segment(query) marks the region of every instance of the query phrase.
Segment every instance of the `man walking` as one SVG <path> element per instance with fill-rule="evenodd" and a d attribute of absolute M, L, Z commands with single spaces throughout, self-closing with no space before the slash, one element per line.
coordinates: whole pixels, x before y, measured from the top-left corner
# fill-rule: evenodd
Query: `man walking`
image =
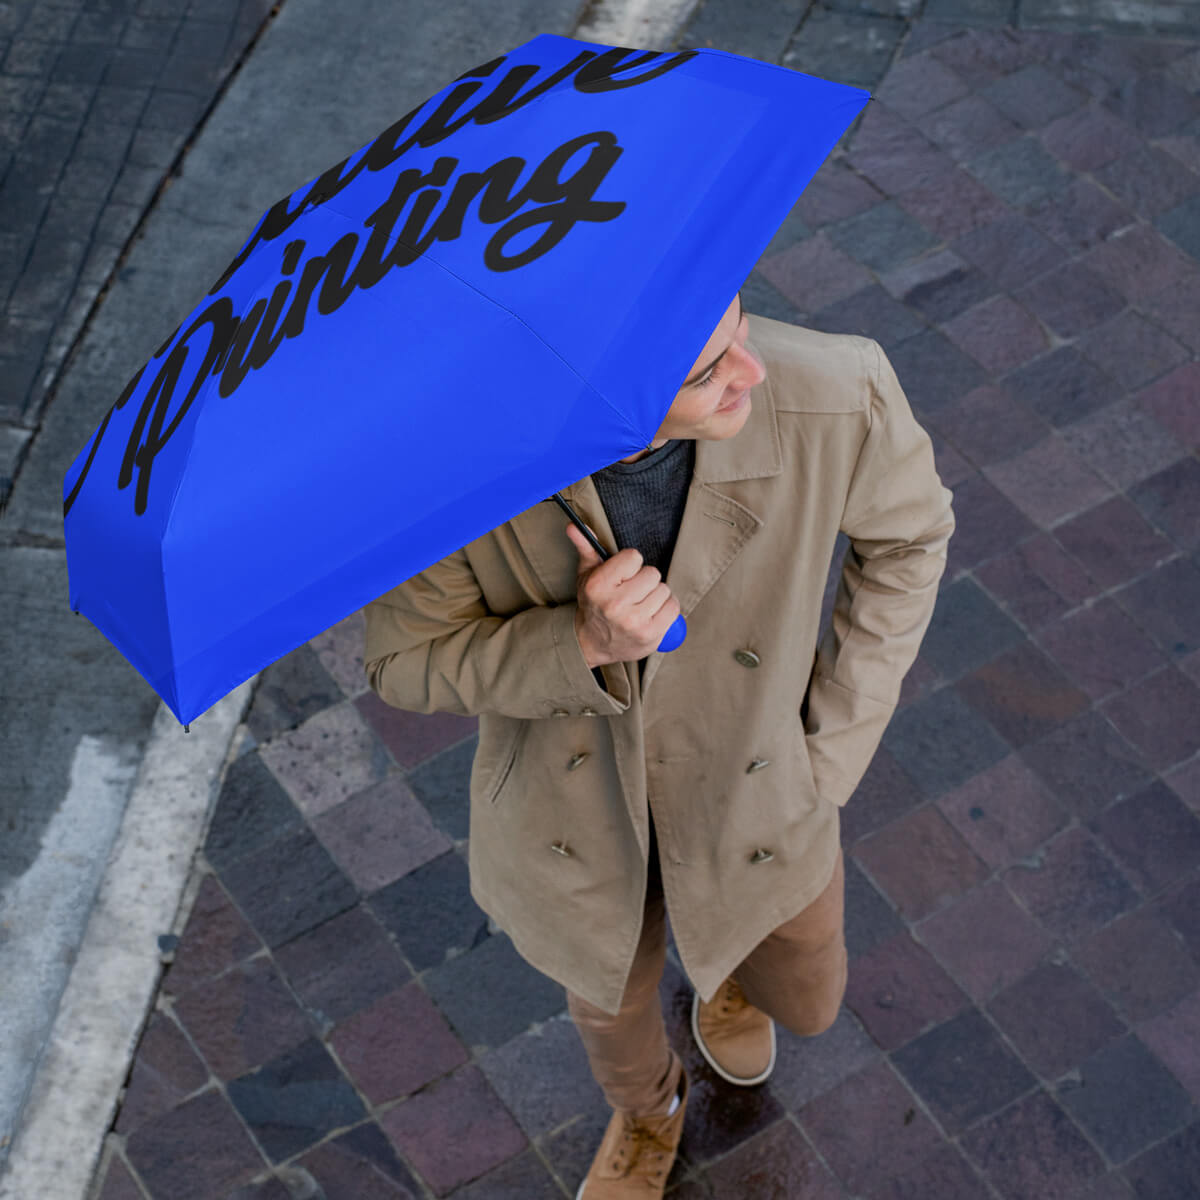
<path fill-rule="evenodd" d="M 565 986 L 568 1008 L 613 1115 L 579 1195 L 584 1200 L 660 1197 L 677 1151 L 689 1090 L 681 1059 L 667 1041 L 657 990 L 665 958 L 667 910 L 681 961 L 695 989 L 691 1029 L 706 1060 L 732 1086 L 755 1086 L 768 1078 L 775 1061 L 775 1021 L 804 1036 L 820 1033 L 837 1017 L 846 982 L 839 814 L 873 757 L 930 620 L 955 520 L 932 451 L 880 346 L 866 338 L 818 332 L 743 313 L 739 294 L 726 309 L 649 447 L 570 486 L 562 494 L 614 556 L 604 562 L 553 502 L 537 504 L 367 605 L 364 662 L 371 686 L 387 703 L 411 711 L 479 715 L 479 743 L 471 774 L 469 863 L 472 895 L 532 965 Z M 850 538 L 830 628 L 817 646 L 824 585 L 839 529 Z M 684 645 L 664 655 L 656 648 L 681 610 L 689 623 Z"/>

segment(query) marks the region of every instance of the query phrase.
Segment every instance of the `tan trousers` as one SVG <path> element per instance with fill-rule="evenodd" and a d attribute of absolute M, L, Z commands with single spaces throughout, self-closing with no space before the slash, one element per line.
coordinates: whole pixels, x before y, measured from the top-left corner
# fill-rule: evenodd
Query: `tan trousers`
<path fill-rule="evenodd" d="M 683 1063 L 668 1043 L 658 990 L 667 952 L 665 910 L 656 840 L 651 821 L 651 852 L 646 904 L 641 935 L 619 1012 L 613 1017 L 567 989 L 568 1009 L 584 1044 L 594 1076 L 611 1107 L 641 1115 L 659 1114 L 667 1110 L 680 1080 Z M 840 850 L 831 882 L 810 906 L 767 936 L 733 972 L 750 1003 L 796 1034 L 809 1037 L 827 1029 L 837 1017 L 847 981 L 847 956 L 844 940 L 844 864 Z"/>

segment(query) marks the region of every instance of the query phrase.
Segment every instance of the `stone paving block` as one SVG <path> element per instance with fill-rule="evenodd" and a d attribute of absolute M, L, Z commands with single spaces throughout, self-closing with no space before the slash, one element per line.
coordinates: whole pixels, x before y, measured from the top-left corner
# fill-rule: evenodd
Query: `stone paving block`
<path fill-rule="evenodd" d="M 1095 472 L 1061 439 L 1052 434 L 1003 462 L 989 463 L 983 473 L 1027 516 L 1044 528 L 1052 526 L 1064 518 L 1091 508 L 1111 495 L 1111 486 Z"/>
<path fill-rule="evenodd" d="M 1200 449 L 1200 407 L 1190 402 L 1196 395 L 1200 395 L 1200 362 L 1188 362 L 1137 394 L 1136 403 L 1153 416 L 1157 423 L 1170 432 L 1184 446 L 1192 450 Z"/>
<path fill-rule="evenodd" d="M 1163 778 L 1173 792 L 1181 798 L 1193 812 L 1200 812 L 1200 757 L 1164 772 Z M 1185 666 L 1185 672 L 1198 683 L 1197 673 L 1188 671 Z"/>
<path fill-rule="evenodd" d="M 881 746 L 874 756 L 853 796 L 853 802 L 842 808 L 841 829 L 843 845 L 848 846 L 867 834 L 916 807 L 923 799 L 915 784 L 887 749 Z"/>
<path fill-rule="evenodd" d="M 1139 1200 L 1157 1200 L 1161 1197 L 1184 1197 L 1194 1193 L 1200 1182 L 1200 1120 L 1140 1155 L 1124 1168 L 1123 1173 L 1131 1184 Z"/>
<path fill-rule="evenodd" d="M 948 152 L 959 164 L 1021 136 L 1022 129 L 1002 113 L 981 94 L 972 93 L 916 118 L 914 122 L 917 129 L 935 145 Z"/>
<path fill-rule="evenodd" d="M 955 165 L 953 159 L 926 139 L 908 122 L 882 105 L 874 106 L 868 105 L 847 156 L 848 163 L 878 189 L 893 198 L 900 198 L 907 192 L 952 169 Z M 831 77 L 841 77 L 836 70 Z"/>
<path fill-rule="evenodd" d="M 1196 1113 L 1184 1089 L 1134 1035 L 1130 1034 L 1100 1050 L 1081 1065 L 1079 1081 L 1063 1080 L 1056 1089 L 1057 1100 L 1068 1110 L 1112 1162 L 1119 1164 L 1182 1127 Z"/>
<path fill-rule="evenodd" d="M 1100 585 L 1110 588 L 1131 582 L 1174 556 L 1175 549 L 1168 540 L 1151 527 L 1127 498 L 1117 495 L 1056 526 L 1054 536 Z"/>
<path fill-rule="evenodd" d="M 484 940 L 474 948 L 433 969 L 424 976 L 425 987 L 436 1004 L 468 1046 L 498 1047 L 525 1030 L 533 1023 L 546 1020 L 565 1009 L 566 999 L 563 987 L 531 966 L 521 958 L 506 935 L 498 934 Z"/>
<path fill-rule="evenodd" d="M 210 1078 L 208 1069 L 195 1052 L 175 1020 L 165 1012 L 155 1011 L 151 1016 L 139 1040 L 133 1065 L 113 1128 L 123 1136 L 150 1120 L 170 1110 L 206 1084 Z"/>
<path fill-rule="evenodd" d="M 310 830 L 306 827 L 271 842 L 266 847 L 240 859 L 222 872 L 221 881 L 255 930 L 271 948 L 277 948 L 357 903 L 357 892 Z"/>
<path fill-rule="evenodd" d="M 567 1186 L 569 1195 L 573 1197 L 589 1169 L 611 1116 L 611 1109 L 606 1107 L 602 1110 L 586 1111 L 552 1133 L 539 1138 L 536 1144 L 542 1156 L 554 1172 Z M 667 1184 L 671 1189 L 688 1174 L 686 1159 L 686 1129 Z M 675 1195 L 673 1189 L 668 1195 Z"/>
<path fill-rule="evenodd" d="M 935 806 L 928 805 L 915 811 L 856 845 L 852 854 L 893 902 L 902 917 L 908 920 L 918 920 L 943 907 L 987 876 L 986 868 Z"/>
<path fill-rule="evenodd" d="M 1027 910 L 1059 938 L 1071 942 L 1080 940 L 1136 906 L 1140 899 L 1135 890 L 1084 829 L 1077 826 L 1065 831 L 1050 842 L 1026 863 L 1018 863 L 1004 871 L 1001 877 Z"/>
<path fill-rule="evenodd" d="M 1200 191 L 1200 177 L 1168 154 L 1152 146 L 1140 145 L 1119 158 L 1096 170 L 1094 174 L 1097 181 L 1137 214 L 1147 220 L 1151 220 Z"/>
<path fill-rule="evenodd" d="M 205 857 L 219 871 L 223 871 L 243 857 L 262 850 L 281 837 L 298 834 L 304 820 L 277 779 L 248 742 L 225 773 L 206 837 L 204 848 Z"/>
<path fill-rule="evenodd" d="M 216 1089 L 201 1094 L 137 1129 L 126 1142 L 126 1156 L 152 1196 L 170 1197 L 174 1200 L 204 1200 L 213 1195 L 221 1195 L 256 1175 L 265 1166 L 263 1157 L 255 1147 L 229 1101 Z"/>
<path fill-rule="evenodd" d="M 329 1044 L 361 1094 L 373 1107 L 411 1093 L 468 1061 L 468 1054 L 422 988 L 415 981 L 385 995 L 336 1026 L 328 1035 Z"/>
<path fill-rule="evenodd" d="M 270 960 L 264 956 L 242 963 L 215 980 L 205 981 L 178 996 L 174 1004 L 176 1015 L 216 1076 L 222 1080 L 232 1079 L 298 1045 L 313 1034 L 312 1027 Z"/>
<path fill-rule="evenodd" d="M 275 737 L 261 746 L 259 753 L 305 815 L 315 817 L 386 777 L 392 769 L 388 756 L 379 740 L 367 726 L 351 702 L 341 702 L 318 712 L 296 728 Z"/>
<path fill-rule="evenodd" d="M 533 1149 L 528 1149 L 470 1184 L 454 1192 L 455 1200 L 562 1200 L 562 1191 Z"/>
<path fill-rule="evenodd" d="M 976 1002 L 986 1001 L 997 991 L 1021 978 L 1050 951 L 1054 943 L 1038 924 L 1021 909 L 1001 882 L 995 879 L 969 891 L 953 904 L 920 922 L 915 928 L 916 934 Z"/>
<path fill-rule="evenodd" d="M 849 958 L 852 963 L 883 941 L 904 929 L 903 924 L 890 904 L 867 878 L 852 856 L 845 860 L 844 936 Z"/>
<path fill-rule="evenodd" d="M 1014 369 L 1040 354 L 1048 348 L 1047 338 L 1038 321 L 1024 308 L 1006 295 L 994 296 L 946 321 L 943 327 L 948 336 L 992 374 L 998 374 Z"/>
<path fill-rule="evenodd" d="M 366 724 L 373 730 L 403 769 L 411 769 L 452 746 L 477 740 L 478 717 L 464 717 L 451 713 L 421 714 L 399 709 L 387 704 L 373 691 L 366 691 L 355 700 L 355 705 Z"/>
<path fill-rule="evenodd" d="M 848 1008 L 843 1006 L 832 1026 L 819 1036 L 802 1038 L 776 1023 L 777 1061 L 768 1086 L 772 1092 L 789 1111 L 795 1112 L 851 1075 L 879 1061 L 880 1051 Z"/>
<path fill-rule="evenodd" d="M 203 979 L 218 975 L 234 964 L 253 955 L 262 948 L 262 943 L 230 901 L 214 875 L 206 875 L 200 885 L 172 964 L 167 968 L 162 985 L 164 992 L 179 994 Z"/>
<path fill-rule="evenodd" d="M 1146 677 L 1122 693 L 1104 702 L 1101 709 L 1123 736 L 1143 754 L 1150 765 L 1161 770 L 1190 757 L 1196 750 L 1194 715 L 1200 711 L 1200 688 L 1177 668 L 1166 667 Z"/>
<path fill-rule="evenodd" d="M 1200 986 L 1200 970 L 1172 929 L 1148 906 L 1143 906 L 1097 932 L 1072 951 L 1075 962 L 1085 971 L 1122 1017 L 1131 1023 L 1142 1021 L 1165 1011 Z"/>
<path fill-rule="evenodd" d="M 827 226 L 824 233 L 835 247 L 876 272 L 886 271 L 917 256 L 938 244 L 939 239 L 927 231 L 895 203 L 885 202 L 866 211 Z"/>
<path fill-rule="evenodd" d="M 1130 77 L 1113 88 L 1104 99 L 1105 109 L 1129 123 L 1145 137 L 1154 138 L 1166 135 L 1200 115 L 1200 98 L 1190 94 L 1163 73 L 1148 73 Z"/>
<path fill-rule="evenodd" d="M 1062 194 L 1030 206 L 1027 212 L 1029 223 L 1072 253 L 1085 251 L 1102 243 L 1112 235 L 1133 225 L 1135 218 L 1129 211 L 1089 180 L 1076 177 Z"/>
<path fill-rule="evenodd" d="M 138 1187 L 123 1160 L 114 1154 L 109 1161 L 103 1184 L 96 1200 L 143 1200 L 143 1194 Z"/>
<path fill-rule="evenodd" d="M 996 78 L 1018 69 L 1025 63 L 1027 51 L 1020 38 L 1007 30 L 968 28 L 939 43 L 930 53 L 940 61 L 953 68 L 978 86 L 979 82 Z M 985 11 L 991 11 L 1000 20 L 1002 4 L 992 0 L 984 0 Z M 961 6 L 955 5 L 942 19 L 960 20 Z M 1008 13 L 1001 20 L 1007 21 Z M 927 15 L 934 16 L 927 9 Z"/>
<path fill-rule="evenodd" d="M 1076 110 L 1090 99 L 1087 94 L 1069 86 L 1040 63 L 1030 63 L 982 87 L 979 94 L 1017 125 L 1026 129 L 1038 129 Z"/>
<path fill-rule="evenodd" d="M 976 1008 L 970 1008 L 897 1050 L 891 1058 L 915 1094 L 924 1100 L 945 1131 L 952 1136 L 1003 1107 L 1036 1085 L 1035 1079 L 1012 1052 L 1008 1050 L 984 1016 Z"/>
<path fill-rule="evenodd" d="M 1177 462 L 1186 455 L 1186 448 L 1142 407 L 1125 398 L 1064 428 L 1062 434 L 1064 441 L 1085 462 L 1116 487 L 1127 488 Z"/>
<path fill-rule="evenodd" d="M 1075 683 L 1081 687 L 1093 701 L 1101 700 L 1164 665 L 1164 656 L 1136 627 L 1111 599 L 1105 598 L 1091 607 L 1080 609 L 1039 631 L 1038 642 Z"/>
<path fill-rule="evenodd" d="M 852 1194 L 874 1195 L 888 1180 L 912 1170 L 942 1145 L 940 1134 L 887 1062 L 882 1062 L 857 1073 L 800 1110 L 797 1117 L 814 1146 Z"/>
<path fill-rule="evenodd" d="M 1190 355 L 1181 344 L 1158 327 L 1131 309 L 1127 310 L 1095 329 L 1079 340 L 1080 351 L 1127 389 L 1140 388 L 1188 359 Z"/>
<path fill-rule="evenodd" d="M 874 94 L 874 98 L 907 119 L 912 120 L 966 96 L 970 89 L 961 76 L 928 54 L 918 54 L 904 59 L 893 66 Z"/>
<path fill-rule="evenodd" d="M 809 238 L 768 259 L 759 262 L 756 270 L 802 312 L 815 312 L 872 284 L 870 273 L 832 245 L 825 232 L 821 231 Z"/>
<path fill-rule="evenodd" d="M 1200 864 L 1200 821 L 1166 785 L 1156 780 L 1143 790 L 1114 804 L 1091 822 L 1091 826 L 1111 852 L 1133 882 L 1148 896 L 1159 892 Z"/>
<path fill-rule="evenodd" d="M 1113 288 L 1135 304 L 1145 301 L 1164 291 L 1177 292 L 1193 284 L 1200 276 L 1196 264 L 1162 238 L 1154 229 L 1147 225 L 1139 224 L 1124 228 L 1086 253 L 1081 260 Z"/>
<path fill-rule="evenodd" d="M 841 1186 L 816 1154 L 796 1125 L 784 1118 L 748 1140 L 706 1172 L 717 1195 L 750 1197 L 803 1194 L 806 1200 L 839 1200 L 844 1194 Z"/>
<path fill-rule="evenodd" d="M 1182 457 L 1158 473 L 1143 480 L 1130 490 L 1130 497 L 1152 524 L 1166 532 L 1182 550 L 1200 550 L 1200 465 L 1194 457 Z"/>
<path fill-rule="evenodd" d="M 1033 643 L 1023 642 L 954 684 L 956 692 L 1012 747 L 1018 748 L 1045 735 L 1056 727 L 1065 723 L 1088 706 L 1088 699 Z"/>
<path fill-rule="evenodd" d="M 1137 1031 L 1140 1041 L 1169 1066 L 1171 1072 L 1187 1090 L 1194 1102 L 1200 1099 L 1200 992 L 1193 992 L 1172 1008 L 1141 1024 Z"/>
<path fill-rule="evenodd" d="M 1149 633 L 1168 654 L 1180 656 L 1200 648 L 1200 570 L 1186 558 L 1178 557 L 1148 572 L 1141 578 L 1115 593 L 1114 597 L 1139 625 Z"/>
<path fill-rule="evenodd" d="M 1124 309 L 1126 301 L 1122 295 L 1081 262 L 1072 260 L 1044 274 L 1015 293 L 1016 298 L 1061 338 L 1074 338 L 1113 318 Z"/>
<path fill-rule="evenodd" d="M 908 264 L 882 272 L 881 280 L 886 289 L 899 300 L 922 313 L 929 321 L 945 321 L 991 295 L 995 289 L 987 278 L 950 250 L 940 250 Z"/>
<path fill-rule="evenodd" d="M 450 838 L 465 839 L 469 832 L 470 779 L 477 746 L 477 738 L 452 747 L 429 759 L 408 773 L 407 783 L 439 831 Z"/>
<path fill-rule="evenodd" d="M 1193 195 L 1178 205 L 1160 214 L 1155 221 L 1156 227 L 1168 238 L 1193 259 L 1200 259 L 1200 236 L 1197 232 L 1198 222 L 1200 215 L 1200 197 Z"/>
<path fill-rule="evenodd" d="M 411 979 L 411 972 L 394 945 L 369 911 L 361 904 L 317 926 L 276 950 L 275 959 L 286 974 L 292 988 L 323 1032 Z"/>
<path fill-rule="evenodd" d="M 370 897 L 369 905 L 395 939 L 406 957 L 418 971 L 443 963 L 451 950 L 460 951 L 476 945 L 487 936 L 487 918 L 470 896 L 468 867 L 463 858 L 452 851 L 423 865 Z"/>
<path fill-rule="evenodd" d="M 963 1136 L 960 1144 L 1006 1200 L 1070 1195 L 1104 1172 L 1104 1162 L 1059 1106 L 1044 1092 L 1039 1091 L 982 1122 Z M 1082 1198 L 1087 1191 L 1077 1193 Z"/>
<path fill-rule="evenodd" d="M 312 829 L 353 883 L 364 895 L 373 892 L 453 848 L 452 842 L 433 825 L 426 810 L 413 795 L 408 783 L 396 773 L 312 820 Z"/>
<path fill-rule="evenodd" d="M 1057 1079 L 1093 1053 L 1122 1035 L 1126 1027 L 1095 987 L 1066 961 L 1047 960 L 992 998 L 986 1010 L 1000 1030 L 1014 1045 L 1028 1066 L 1046 1079 Z"/>
<path fill-rule="evenodd" d="M 1072 606 L 1039 572 L 1030 557 L 1029 548 L 1037 539 L 1029 539 L 1008 553 L 996 556 L 976 569 L 976 578 L 1028 628 L 1035 630 L 1068 611 Z M 1071 563 L 1082 575 L 1087 576 L 1078 565 Z M 1059 554 L 1066 557 L 1061 547 L 1056 547 Z"/>
<path fill-rule="evenodd" d="M 1047 149 L 1076 171 L 1085 172 L 1094 171 L 1142 145 L 1140 135 L 1127 123 L 1096 103 L 1092 103 L 1056 119 L 1040 131 L 1040 138 Z"/>
<path fill-rule="evenodd" d="M 1067 256 L 1066 251 L 1017 214 L 1010 214 L 967 232 L 953 241 L 950 246 L 951 251 L 977 266 L 998 290 L 1014 291 L 1064 261 Z"/>
<path fill-rule="evenodd" d="M 1008 211 L 1003 203 L 964 170 L 957 168 L 931 177 L 927 182 L 906 192 L 897 203 L 942 240 L 951 241 L 976 228 L 1002 219 Z"/>
<path fill-rule="evenodd" d="M 308 644 L 304 644 L 270 665 L 262 674 L 247 721 L 250 732 L 257 742 L 267 742 L 279 735 L 295 730 L 311 718 L 323 712 L 343 699 L 339 688 Z M 152 168 L 149 176 L 156 185 L 162 169 Z M 132 205 L 140 210 L 141 203 Z"/>
<path fill-rule="evenodd" d="M 328 1198 L 343 1196 L 357 1200 L 423 1200 L 424 1192 L 378 1125 L 364 1122 L 340 1136 L 315 1147 L 298 1160 L 298 1165 L 308 1173 Z"/>
<path fill-rule="evenodd" d="M 823 7 L 811 8 L 798 36 L 794 39 L 782 60 L 782 65 L 791 69 L 871 90 L 882 79 L 906 30 L 906 23 L 902 18 L 866 13 L 842 12 Z"/>
<path fill-rule="evenodd" d="M 494 1089 L 526 1135 L 532 1139 L 564 1124 L 578 1113 L 595 1109 L 608 1111 L 603 1093 L 592 1077 L 586 1053 L 573 1022 L 564 1014 L 516 1036 L 486 1055 L 478 1063 Z"/>
<path fill-rule="evenodd" d="M 1025 638 L 1024 631 L 994 603 L 972 579 L 965 577 L 941 588 L 935 612 L 920 651 L 936 668 L 944 680 L 953 680 L 981 665 Z"/>
<path fill-rule="evenodd" d="M 959 785 L 975 774 L 999 761 L 1011 749 L 992 726 L 980 716 L 949 686 L 897 713 L 884 734 L 884 744 L 926 797 L 932 797 Z"/>
<path fill-rule="evenodd" d="M 428 1087 L 381 1116 L 380 1123 L 388 1136 L 439 1197 L 443 1196 L 459 1185 L 471 1181 L 523 1151 L 529 1143 L 476 1066 L 469 1065 Z"/>
<path fill-rule="evenodd" d="M 893 1050 L 903 1045 L 927 1028 L 950 1018 L 970 1003 L 969 999 L 924 947 L 915 942 L 907 932 L 901 932 L 877 946 L 856 961 L 848 979 L 846 1003 L 864 1025 L 876 1044 L 885 1050 Z"/>
<path fill-rule="evenodd" d="M 1018 756 L 1012 754 L 937 800 L 938 807 L 976 854 L 993 870 L 999 869 L 1030 853 L 1065 826 L 1069 817 L 1059 800 Z"/>
<path fill-rule="evenodd" d="M 830 305 L 806 318 L 807 327 L 833 333 L 848 333 L 869 337 L 879 342 L 889 353 L 899 342 L 924 330 L 926 326 L 920 317 L 888 295 L 880 285 L 873 284 L 851 296 Z"/>
<path fill-rule="evenodd" d="M 1059 196 L 1065 191 L 1070 181 L 1068 175 L 1034 136 L 1028 134 L 969 158 L 965 164 L 967 170 L 1009 204 L 1021 208 Z"/>
<path fill-rule="evenodd" d="M 1077 815 L 1086 816 L 1097 812 L 1118 796 L 1129 794 L 1146 783 L 1150 777 L 1143 756 L 1124 739 L 1098 711 L 1091 709 L 1039 741 L 1021 748 L 1021 757 L 1051 789 L 1059 801 Z"/>
<path fill-rule="evenodd" d="M 867 180 L 857 173 L 841 158 L 832 158 L 824 164 L 796 202 L 794 210 L 812 230 L 816 230 L 832 222 L 842 220 L 874 207 L 884 199 L 883 195 Z"/>
<path fill-rule="evenodd" d="M 1004 385 L 1048 421 L 1057 426 L 1064 426 L 1114 402 L 1123 394 L 1110 377 L 1070 346 L 1060 346 L 1049 354 L 1007 376 Z"/>
<path fill-rule="evenodd" d="M 228 1083 L 229 1099 L 272 1161 L 278 1163 L 315 1144 L 337 1128 L 354 1124 L 368 1115 L 360 1099 L 320 1041 L 313 1037 L 251 1073 Z"/>

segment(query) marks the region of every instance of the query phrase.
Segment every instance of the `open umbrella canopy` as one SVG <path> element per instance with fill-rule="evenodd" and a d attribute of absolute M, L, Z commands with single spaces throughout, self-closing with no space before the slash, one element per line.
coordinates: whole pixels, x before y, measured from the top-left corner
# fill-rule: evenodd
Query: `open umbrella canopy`
<path fill-rule="evenodd" d="M 578 479 L 647 447 L 720 317 L 817 169 L 869 98 L 866 91 L 718 50 L 644 51 L 544 35 L 465 73 L 349 157 L 272 206 L 215 285 L 128 384 L 70 467 L 64 481 L 64 520 L 71 607 L 89 617 L 186 724 L 258 671 L 428 566 Z"/>

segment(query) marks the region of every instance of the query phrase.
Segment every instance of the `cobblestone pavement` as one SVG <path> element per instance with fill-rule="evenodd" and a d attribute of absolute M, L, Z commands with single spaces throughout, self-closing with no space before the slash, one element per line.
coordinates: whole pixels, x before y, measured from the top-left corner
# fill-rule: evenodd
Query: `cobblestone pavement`
<path fill-rule="evenodd" d="M 876 98 L 841 152 L 824 165 L 744 289 L 751 312 L 881 340 L 934 443 L 959 521 L 934 621 L 879 754 L 844 814 L 851 983 L 837 1024 L 814 1040 L 779 1032 L 779 1065 L 765 1086 L 732 1089 L 706 1068 L 686 1026 L 691 990 L 673 959 L 661 985 L 670 1028 L 695 1088 L 668 1194 L 677 1197 L 921 1200 L 1184 1200 L 1200 1193 L 1200 513 L 1200 14 L 1180 6 L 1154 35 L 1007 27 L 1014 5 L 929 3 L 919 19 L 910 5 L 706 7 L 680 36 L 876 88 Z M 390 710 L 365 686 L 359 613 L 265 671 L 196 868 L 199 886 L 179 945 L 163 944 L 168 965 L 94 1184 L 100 1200 L 284 1200 L 288 1197 L 536 1200 L 574 1196 L 608 1118 L 557 986 L 526 965 L 468 896 L 466 799 L 477 722 Z M 1072 5 L 1025 2 L 1018 14 L 1068 15 Z M 790 36 L 804 14 L 817 32 Z"/>

